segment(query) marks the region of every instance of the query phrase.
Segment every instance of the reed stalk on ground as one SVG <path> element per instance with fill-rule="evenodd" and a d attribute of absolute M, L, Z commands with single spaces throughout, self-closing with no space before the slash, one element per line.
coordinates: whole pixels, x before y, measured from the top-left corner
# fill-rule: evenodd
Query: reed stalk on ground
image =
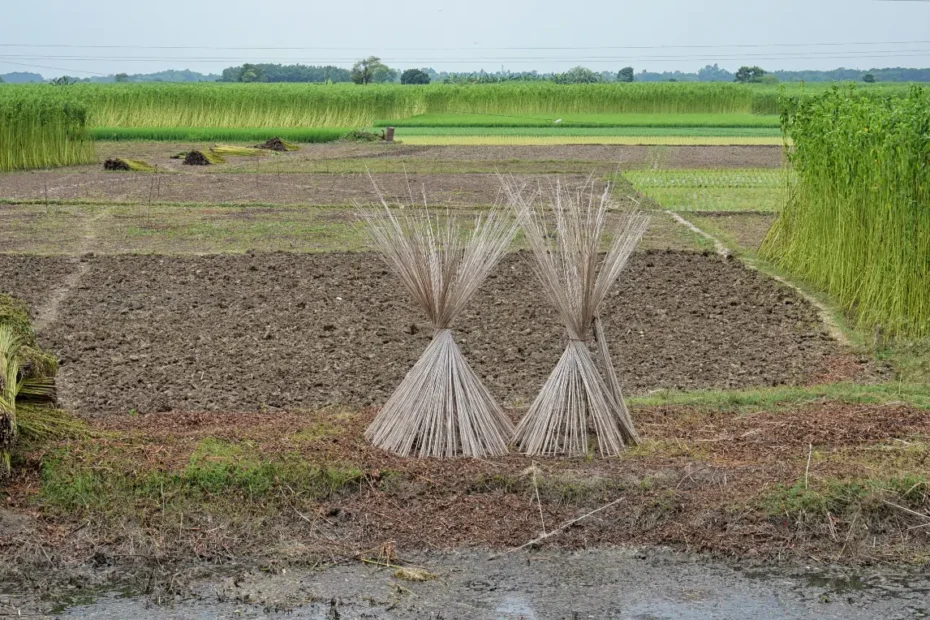
<path fill-rule="evenodd" d="M 11 450 L 20 432 L 21 422 L 17 416 L 17 400 L 24 397 L 41 398 L 50 398 L 54 392 L 54 384 L 52 379 L 44 377 L 25 377 L 21 374 L 23 369 L 20 359 L 21 340 L 10 324 L 0 324 L 0 479 L 9 475 Z M 30 429 L 36 428 L 30 425 Z"/>
<path fill-rule="evenodd" d="M 506 251 L 516 232 L 516 223 L 500 206 L 475 219 L 470 232 L 465 231 L 450 213 L 444 219 L 430 214 L 428 209 L 406 209 L 403 215 L 396 214 L 382 199 L 384 213 L 364 213 L 373 242 L 388 266 L 399 278 L 429 319 L 434 331 L 433 340 L 366 431 L 366 436 L 374 445 L 402 456 L 435 457 L 469 456 L 474 457 L 499 456 L 505 454 L 514 426 L 469 365 L 455 342 L 450 328 L 454 319 L 460 314 Z"/>
<path fill-rule="evenodd" d="M 649 217 L 635 211 L 616 213 L 609 186 L 599 196 L 589 185 L 574 193 L 558 183 L 549 189 L 529 194 L 512 179 L 505 181 L 506 192 L 518 214 L 534 259 L 534 269 L 543 290 L 566 327 L 568 342 L 564 353 L 527 413 L 518 425 L 514 441 L 522 452 L 533 455 L 584 455 L 589 453 L 589 435 L 594 434 L 597 451 L 604 456 L 617 455 L 626 445 L 638 443 L 639 439 L 625 403 L 597 310 L 622 271 L 648 225 Z M 587 346 L 594 337 L 600 363 L 600 369 Z M 608 251 L 601 257 L 600 249 L 606 243 Z M 613 225 L 608 222 L 609 217 L 617 218 Z"/>

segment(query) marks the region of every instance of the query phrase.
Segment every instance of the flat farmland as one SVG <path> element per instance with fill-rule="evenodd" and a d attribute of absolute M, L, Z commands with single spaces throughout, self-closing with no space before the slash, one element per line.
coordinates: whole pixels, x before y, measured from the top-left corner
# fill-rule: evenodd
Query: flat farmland
<path fill-rule="evenodd" d="M 302 145 L 299 151 L 272 156 L 229 157 L 225 164 L 193 168 L 169 156 L 209 143 L 99 142 L 96 155 L 146 161 L 159 172 L 104 172 L 101 163 L 0 175 L 0 290 L 27 303 L 41 344 L 59 358 L 58 404 L 88 428 L 90 435 L 21 444 L 5 510 L 17 524 L 0 537 L 0 557 L 68 579 L 87 564 L 70 558 L 100 557 L 132 581 L 179 579 L 158 567 L 169 556 L 182 573 L 210 566 L 312 566 L 389 554 L 516 548 L 538 535 L 540 515 L 549 526 L 621 502 L 537 545 L 545 552 L 570 552 L 616 544 L 659 545 L 726 556 L 805 560 L 813 556 L 850 564 L 918 561 L 930 547 L 919 517 L 888 507 L 882 500 L 915 510 L 930 439 L 928 391 L 906 379 L 906 364 L 834 333 L 824 320 L 825 304 L 788 279 L 776 280 L 756 256 L 783 200 L 783 146 L 435 146 L 341 143 Z M 602 315 L 611 352 L 643 442 L 615 459 L 506 457 L 448 461 L 404 459 L 376 450 L 363 439 L 363 431 L 429 343 L 433 331 L 372 246 L 358 213 L 379 203 L 432 206 L 437 217 L 469 220 L 501 200 L 501 176 L 511 176 L 530 189 L 554 184 L 609 191 L 620 209 L 641 208 L 652 217 L 642 242 L 604 304 Z M 565 347 L 565 330 L 536 282 L 525 239 L 521 234 L 452 329 L 467 359 L 513 422 L 523 416 Z"/>

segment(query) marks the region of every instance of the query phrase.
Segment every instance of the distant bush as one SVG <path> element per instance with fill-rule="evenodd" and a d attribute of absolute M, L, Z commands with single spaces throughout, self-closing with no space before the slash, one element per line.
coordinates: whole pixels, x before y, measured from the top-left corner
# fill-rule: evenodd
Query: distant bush
<path fill-rule="evenodd" d="M 409 85 L 430 84 L 430 78 L 427 73 L 419 69 L 408 69 L 401 74 L 401 83 L 405 85 Z"/>
<path fill-rule="evenodd" d="M 617 75 L 617 81 L 625 83 L 632 83 L 635 78 L 635 73 L 633 67 L 625 67 L 620 70 Z"/>

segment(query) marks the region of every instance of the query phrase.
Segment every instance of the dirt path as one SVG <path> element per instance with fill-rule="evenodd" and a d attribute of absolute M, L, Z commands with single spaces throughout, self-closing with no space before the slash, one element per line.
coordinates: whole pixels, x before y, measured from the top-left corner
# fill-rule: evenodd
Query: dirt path
<path fill-rule="evenodd" d="M 95 215 L 85 220 L 85 230 L 76 256 L 69 259 L 69 262 L 75 265 L 74 269 L 66 275 L 59 285 L 53 288 L 44 303 L 35 308 L 34 313 L 33 325 L 37 333 L 42 334 L 54 323 L 58 320 L 61 306 L 65 302 L 82 280 L 89 270 L 89 262 L 83 257 L 92 251 L 97 234 L 97 227 L 101 221 L 108 216 L 110 209 L 105 207 L 99 210 Z"/>

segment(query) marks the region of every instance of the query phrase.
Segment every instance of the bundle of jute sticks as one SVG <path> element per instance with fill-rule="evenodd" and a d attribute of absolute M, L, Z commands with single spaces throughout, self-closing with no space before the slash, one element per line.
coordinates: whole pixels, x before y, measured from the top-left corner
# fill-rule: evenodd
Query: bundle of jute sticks
<path fill-rule="evenodd" d="M 640 441 L 624 400 L 598 310 L 647 228 L 649 217 L 639 212 L 619 210 L 609 187 L 598 193 L 590 183 L 572 192 L 558 183 L 531 192 L 512 178 L 502 179 L 505 201 L 462 226 L 459 218 L 430 215 L 429 208 L 394 210 L 382 199 L 382 212 L 363 212 L 374 245 L 428 317 L 434 329 L 434 339 L 366 431 L 366 437 L 378 447 L 405 457 L 502 456 L 511 444 L 527 455 L 584 455 L 594 448 L 603 456 L 611 456 Z M 451 325 L 507 251 L 517 231 L 522 228 L 532 254 L 534 272 L 567 331 L 567 344 L 563 355 L 524 417 L 516 428 L 469 365 L 452 336 Z"/>

